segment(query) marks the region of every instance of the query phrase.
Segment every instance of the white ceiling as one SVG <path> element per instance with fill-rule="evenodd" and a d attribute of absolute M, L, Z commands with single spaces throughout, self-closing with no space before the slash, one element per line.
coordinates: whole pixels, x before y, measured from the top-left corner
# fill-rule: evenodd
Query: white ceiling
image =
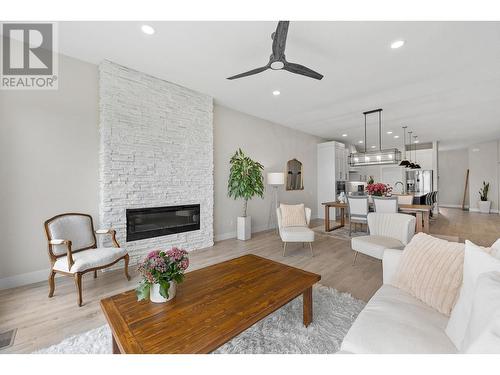
<path fill-rule="evenodd" d="M 59 27 L 59 49 L 64 54 L 94 63 L 107 59 L 213 96 L 218 103 L 283 125 L 326 138 L 348 140 L 354 143 L 363 138 L 363 111 L 383 107 L 384 147 L 401 145 L 402 141 L 393 139 L 394 134 L 402 134 L 401 125 L 405 124 L 417 134 L 421 142 L 440 140 L 442 148 L 456 148 L 487 140 L 500 138 L 500 22 L 290 22 L 286 52 L 287 59 L 307 66 L 323 74 L 324 78 L 320 81 L 282 71 L 271 71 L 232 81 L 224 78 L 267 64 L 271 50 L 271 36 L 277 22 L 147 22 L 157 30 L 151 37 L 140 32 L 141 22 L 60 22 Z M 376 144 L 376 117 L 369 119 L 368 145 Z M 405 46 L 393 51 L 388 45 L 397 38 L 406 40 Z M 271 94 L 276 88 L 282 92 L 277 98 Z M 385 134 L 389 129 L 395 133 L 390 136 Z M 348 138 L 341 138 L 342 133 L 348 133 Z"/>

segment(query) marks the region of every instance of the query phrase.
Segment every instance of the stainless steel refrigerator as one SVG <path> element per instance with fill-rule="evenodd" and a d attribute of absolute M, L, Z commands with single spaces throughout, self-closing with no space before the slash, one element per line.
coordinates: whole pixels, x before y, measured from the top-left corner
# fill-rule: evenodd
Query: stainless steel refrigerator
<path fill-rule="evenodd" d="M 411 170 L 406 172 L 406 176 L 407 190 L 409 192 L 428 193 L 433 191 L 433 170 Z"/>

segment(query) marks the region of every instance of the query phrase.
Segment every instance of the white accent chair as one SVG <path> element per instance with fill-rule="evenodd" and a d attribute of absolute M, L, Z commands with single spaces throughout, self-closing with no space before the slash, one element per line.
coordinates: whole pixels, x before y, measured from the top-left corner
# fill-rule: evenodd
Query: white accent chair
<path fill-rule="evenodd" d="M 397 249 L 402 250 L 409 242 L 412 238 L 415 232 L 415 226 L 416 220 L 414 216 L 406 214 L 396 213 L 370 213 L 368 216 L 368 223 L 370 235 L 366 236 L 356 237 L 351 239 L 351 247 L 355 252 L 353 264 L 355 264 L 358 252 L 382 260 L 385 249 Z"/>
<path fill-rule="evenodd" d="M 94 271 L 94 278 L 97 278 L 97 271 L 108 267 L 123 259 L 125 263 L 125 277 L 130 280 L 128 272 L 129 255 L 125 249 L 121 248 L 116 239 L 116 232 L 112 229 L 104 229 L 94 230 L 93 221 L 90 215 L 78 213 L 65 213 L 51 218 L 45 221 L 44 225 L 48 243 L 48 251 L 51 264 L 51 270 L 49 276 L 49 298 L 53 297 L 55 288 L 55 274 L 59 273 L 74 278 L 78 294 L 78 306 L 82 306 L 82 275 L 88 272 Z M 111 236 L 113 247 L 97 247 L 96 234 Z"/>
<path fill-rule="evenodd" d="M 367 218 L 369 211 L 369 200 L 368 196 L 348 196 L 347 199 L 348 208 L 349 224 L 349 236 L 351 236 L 352 228 L 352 223 L 367 224 Z M 368 225 L 367 227 L 367 234 L 368 232 Z"/>
<path fill-rule="evenodd" d="M 398 195 L 397 197 L 399 206 L 400 205 L 403 204 L 413 204 L 413 195 Z"/>
<path fill-rule="evenodd" d="M 373 199 L 374 207 L 374 211 L 378 213 L 397 213 L 398 211 L 398 198 L 396 197 L 379 197 L 373 196 L 372 199 Z"/>
<path fill-rule="evenodd" d="M 286 248 L 287 243 L 291 242 L 294 243 L 308 243 L 310 248 L 311 256 L 314 256 L 313 251 L 312 244 L 314 241 L 314 232 L 308 226 L 310 224 L 311 214 L 311 209 L 307 207 L 304 208 L 305 213 L 305 217 L 307 226 L 299 226 L 283 227 L 282 224 L 282 216 L 281 209 L 278 207 L 276 210 L 278 225 L 279 234 L 283 242 L 283 256 L 285 256 Z"/>

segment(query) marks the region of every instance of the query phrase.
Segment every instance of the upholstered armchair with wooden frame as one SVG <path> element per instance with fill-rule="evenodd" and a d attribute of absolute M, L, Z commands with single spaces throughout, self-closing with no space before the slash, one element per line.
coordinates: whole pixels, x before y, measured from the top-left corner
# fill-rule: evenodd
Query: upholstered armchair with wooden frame
<path fill-rule="evenodd" d="M 90 215 L 79 213 L 65 213 L 53 217 L 45 221 L 44 225 L 48 243 L 48 252 L 51 264 L 51 270 L 49 274 L 49 298 L 53 297 L 55 288 L 55 274 L 59 273 L 74 278 L 78 294 L 77 304 L 82 307 L 82 274 L 94 271 L 94 278 L 97 278 L 97 271 L 109 267 L 123 259 L 125 263 L 125 277 L 130 280 L 128 270 L 129 256 L 125 249 L 121 248 L 116 239 L 116 232 L 112 229 L 104 229 L 94 230 L 93 221 Z M 96 235 L 110 235 L 114 247 L 98 247 Z"/>

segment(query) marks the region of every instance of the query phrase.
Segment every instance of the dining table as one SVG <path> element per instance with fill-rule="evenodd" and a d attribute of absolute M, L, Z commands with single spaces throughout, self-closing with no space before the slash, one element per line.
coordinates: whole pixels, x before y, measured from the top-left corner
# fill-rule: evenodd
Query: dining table
<path fill-rule="evenodd" d="M 325 210 L 325 232 L 330 232 L 345 226 L 345 211 L 348 207 L 347 203 L 336 201 L 326 202 L 322 203 Z M 431 213 L 432 206 L 428 205 L 414 204 L 398 204 L 398 211 L 402 213 L 411 214 L 416 216 L 416 225 L 415 232 L 418 233 L 420 232 L 429 233 L 430 211 Z M 341 211 L 340 218 L 340 224 L 330 226 L 330 208 L 336 208 Z M 373 203 L 370 202 L 370 207 L 373 207 Z"/>

